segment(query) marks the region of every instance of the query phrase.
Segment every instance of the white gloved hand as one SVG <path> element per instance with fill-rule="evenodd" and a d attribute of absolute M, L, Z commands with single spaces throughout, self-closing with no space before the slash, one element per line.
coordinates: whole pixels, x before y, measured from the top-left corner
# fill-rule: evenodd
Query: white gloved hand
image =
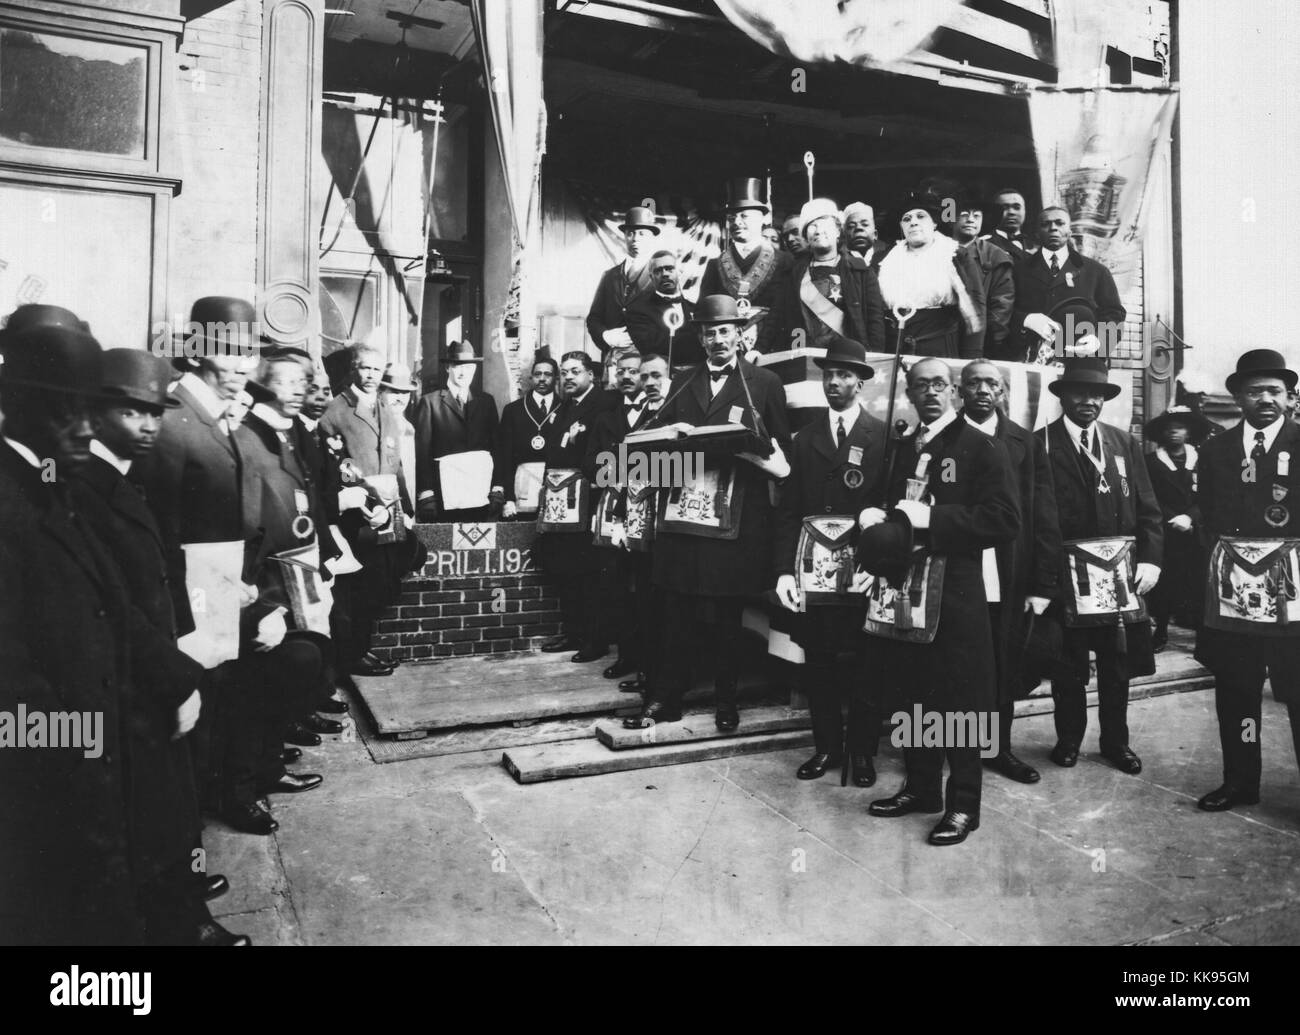
<path fill-rule="evenodd" d="M 256 585 L 241 582 L 240 589 L 240 608 L 246 607 L 254 603 L 258 600 L 260 594 Z"/>
<path fill-rule="evenodd" d="M 1097 335 L 1093 334 L 1086 334 L 1079 337 L 1072 347 L 1072 354 L 1076 356 L 1092 356 L 1097 354 L 1101 348 L 1101 342 Z"/>
<path fill-rule="evenodd" d="M 505 519 L 510 519 L 515 517 L 517 513 L 517 504 L 513 501 L 507 501 L 503 504 L 502 515 Z"/>
<path fill-rule="evenodd" d="M 375 530 L 381 529 L 387 525 L 391 519 L 391 515 L 388 508 L 377 504 L 373 509 L 362 508 L 362 512 L 371 528 Z"/>
<path fill-rule="evenodd" d="M 367 491 L 364 487 L 357 485 L 340 490 L 338 496 L 339 511 L 364 508 L 368 497 Z"/>
<path fill-rule="evenodd" d="M 850 592 L 859 593 L 864 593 L 868 592 L 875 579 L 875 576 L 863 570 L 855 570 L 850 587 Z"/>
<path fill-rule="evenodd" d="M 1050 599 L 1045 597 L 1031 595 L 1026 598 L 1024 610 L 1028 612 L 1032 611 L 1036 615 L 1042 615 L 1050 605 Z"/>
<path fill-rule="evenodd" d="M 175 713 L 176 729 L 171 738 L 172 740 L 176 740 L 192 731 L 198 720 L 201 710 L 201 701 L 199 692 L 196 688 L 191 694 L 178 708 Z"/>
<path fill-rule="evenodd" d="M 864 509 L 860 514 L 858 519 L 860 529 L 864 530 L 878 524 L 885 522 L 887 518 L 886 512 L 879 508 L 872 507 Z"/>
<path fill-rule="evenodd" d="M 775 440 L 771 440 L 773 451 L 772 455 L 766 458 L 761 458 L 756 454 L 744 452 L 739 452 L 737 456 L 750 462 L 777 480 L 783 479 L 790 474 L 790 465 L 779 445 Z"/>
<path fill-rule="evenodd" d="M 1031 313 L 1026 315 L 1023 322 L 1024 327 L 1042 339 L 1050 341 L 1054 340 L 1061 329 L 1060 325 L 1042 313 Z"/>
<path fill-rule="evenodd" d="M 782 574 L 778 579 L 776 586 L 776 594 L 781 604 L 789 611 L 798 612 L 800 605 L 800 594 L 795 577 L 790 574 Z"/>
<path fill-rule="evenodd" d="M 897 505 L 897 509 L 907 516 L 914 529 L 923 530 L 929 527 L 931 509 L 930 505 L 912 500 L 902 500 Z"/>
<path fill-rule="evenodd" d="M 602 337 L 606 345 L 615 348 L 625 348 L 631 346 L 633 343 L 630 335 L 625 327 L 618 327 L 609 329 L 602 333 Z"/>
<path fill-rule="evenodd" d="M 282 643 L 288 631 L 284 616 L 286 610 L 282 607 L 278 607 L 259 622 L 256 636 L 254 640 L 255 650 L 259 652 L 265 652 L 273 649 Z"/>
<path fill-rule="evenodd" d="M 1139 563 L 1136 568 L 1135 575 L 1135 590 L 1140 595 L 1144 595 L 1150 592 L 1158 582 L 1162 570 L 1159 566 L 1147 563 Z"/>
<path fill-rule="evenodd" d="M 1192 520 L 1189 515 L 1182 514 L 1169 519 L 1168 523 L 1176 530 L 1182 532 L 1189 532 L 1192 527 Z"/>
<path fill-rule="evenodd" d="M 628 549 L 628 541 L 626 528 L 621 525 L 613 527 L 610 537 L 610 545 L 614 548 Z"/>

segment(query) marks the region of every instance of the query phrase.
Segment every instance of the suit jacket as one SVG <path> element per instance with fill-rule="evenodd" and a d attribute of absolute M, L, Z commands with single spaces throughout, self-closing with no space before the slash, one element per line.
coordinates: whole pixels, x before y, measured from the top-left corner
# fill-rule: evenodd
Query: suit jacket
<path fill-rule="evenodd" d="M 401 455 L 401 430 L 399 416 L 380 403 L 378 407 L 378 420 L 358 411 L 358 396 L 350 386 L 331 400 L 318 425 L 318 435 L 323 440 L 333 440 L 341 443 L 337 460 L 351 459 L 364 476 L 396 475 L 405 514 L 414 514 L 414 509 L 407 490 Z M 349 522 L 343 521 L 344 532 L 350 532 Z"/>
<path fill-rule="evenodd" d="M 669 354 L 669 332 L 662 318 L 673 303 L 652 290 L 639 294 L 628 306 L 626 312 L 626 326 L 636 348 L 642 356 L 661 355 L 667 358 Z M 698 329 L 690 322 L 695 312 L 695 305 L 680 295 L 676 301 L 681 305 L 684 323 L 672 337 L 672 366 L 688 365 L 704 361 L 705 353 L 699 341 Z"/>
<path fill-rule="evenodd" d="M 102 716 L 99 758 L 89 758 L 81 748 L 0 749 L 0 927 L 8 944 L 131 944 L 139 938 L 129 860 L 122 728 L 129 703 L 129 601 L 113 561 L 86 524 L 72 512 L 63 484 L 43 482 L 41 471 L 32 467 L 5 442 L 0 440 L 0 675 L 0 710 L 16 716 L 20 705 L 28 711 L 98 713 Z"/>
<path fill-rule="evenodd" d="M 980 270 L 985 301 L 984 313 L 985 323 L 984 355 L 996 359 L 1008 358 L 1006 345 L 1015 298 L 1014 261 L 1007 251 L 986 240 L 981 239 L 962 246 L 962 250 L 972 257 Z"/>
<path fill-rule="evenodd" d="M 133 665 L 131 697 L 127 715 L 129 765 L 127 769 L 128 822 L 133 870 L 138 884 L 155 877 L 166 868 L 187 860 L 202 830 L 188 739 L 172 740 L 176 710 L 199 686 L 204 669 L 175 646 L 176 623 L 169 588 L 164 544 L 159 528 L 139 489 L 103 458 L 94 457 L 74 470 L 69 488 L 75 509 L 112 555 L 133 607 L 142 617 L 137 634 L 149 636 L 151 665 Z"/>
<path fill-rule="evenodd" d="M 1034 255 L 1038 250 L 1038 243 L 1022 233 L 1013 238 L 1007 238 L 995 232 L 979 238 L 1002 249 L 1017 263 Z"/>
<path fill-rule="evenodd" d="M 840 278 L 842 297 L 836 305 L 844 314 L 843 335 L 862 344 L 870 352 L 882 352 L 886 347 L 884 305 L 875 271 L 855 254 L 841 254 L 836 271 Z M 806 253 L 795 258 L 786 283 L 786 310 L 790 317 L 791 326 L 801 326 L 809 331 L 810 339 L 814 337 L 822 325 L 820 320 L 804 306 L 800 296 L 801 281 L 811 265 L 811 255 Z"/>
<path fill-rule="evenodd" d="M 1054 278 L 1040 251 L 1014 265 L 1014 309 L 1005 348 L 1007 357 L 1023 361 L 1031 347 L 1035 347 L 1038 340 L 1035 334 L 1024 330 L 1024 318 L 1031 313 L 1050 314 L 1055 306 L 1068 299 L 1078 297 L 1090 303 L 1096 312 L 1097 323 L 1121 325 L 1127 315 L 1110 271 L 1098 261 L 1082 256 L 1071 245 L 1067 259 Z"/>
<path fill-rule="evenodd" d="M 722 540 L 664 531 L 656 532 L 653 579 L 656 584 L 678 592 L 702 596 L 757 596 L 773 584 L 768 572 L 773 528 L 772 479 L 747 460 L 734 459 L 737 483 L 743 493 L 738 536 L 735 540 Z M 656 423 L 666 425 L 683 421 L 694 426 L 726 424 L 733 407 L 740 407 L 744 425 L 754 431 L 754 421 L 747 402 L 742 377 L 747 381 L 753 404 L 768 436 L 774 439 L 788 458 L 790 442 L 784 387 L 776 375 L 739 359 L 716 396 L 710 399 L 710 380 L 705 363 L 690 369 L 675 377 Z"/>
<path fill-rule="evenodd" d="M 991 710 L 996 706 L 995 651 L 983 575 L 983 550 L 1008 546 L 1015 541 L 1022 526 L 1017 491 L 1006 446 L 957 418 L 923 448 L 931 456 L 929 486 L 932 502 L 928 530 L 917 530 L 914 535 L 935 554 L 946 558 L 937 634 L 932 644 L 909 643 L 868 636 L 872 655 L 880 660 L 885 690 L 913 701 L 931 702 L 936 710 Z M 914 432 L 901 441 L 888 498 L 892 503 L 904 497 L 907 478 L 914 473 L 918 458 Z"/>
<path fill-rule="evenodd" d="M 894 245 L 894 242 L 876 240 L 872 245 L 870 252 L 859 256 L 873 271 L 878 270 L 880 263 L 884 257 Z"/>
<path fill-rule="evenodd" d="M 773 263 L 770 275 L 759 286 L 750 285 L 748 296 L 754 306 L 769 309 L 757 325 L 756 349 L 762 353 L 785 351 L 791 348 L 789 333 L 792 319 L 798 320 L 798 310 L 792 318 L 787 305 L 788 292 L 787 283 L 793 259 L 789 253 L 775 249 L 769 242 L 764 241 L 749 257 L 743 258 L 728 244 L 729 253 L 743 275 L 749 275 L 761 256 L 770 250 L 773 254 Z M 715 294 L 728 294 L 739 298 L 738 286 L 729 283 L 723 274 L 719 259 L 710 259 L 701 278 L 700 299 Z"/>
<path fill-rule="evenodd" d="M 561 400 L 558 394 L 553 394 L 546 416 L 542 416 L 530 392 L 504 406 L 497 430 L 494 451 L 493 485 L 502 489 L 506 501 L 515 501 L 514 480 L 518 465 L 545 460 L 545 448 L 534 449 L 531 442 L 539 433 L 545 440 L 553 436 Z"/>
<path fill-rule="evenodd" d="M 495 444 L 498 418 L 495 399 L 489 395 L 472 392 L 463 410 L 451 392 L 445 388 L 423 395 L 416 404 L 412 422 L 416 429 L 416 473 L 417 495 L 422 498 L 426 492 L 432 492 L 441 505 L 436 460 L 450 454 L 478 450 L 492 451 Z"/>
<path fill-rule="evenodd" d="M 650 289 L 649 261 L 643 265 L 639 276 L 632 280 L 627 277 L 624 263 L 620 262 L 604 271 L 598 283 L 586 321 L 586 327 L 593 342 L 603 355 L 611 348 L 604 340 L 604 332 L 614 328 L 626 326 L 626 310 L 633 299 L 642 292 Z"/>
<path fill-rule="evenodd" d="M 168 577 L 179 633 L 183 635 L 195 629 L 185 582 L 186 565 L 182 543 L 231 542 L 243 538 L 240 459 L 235 441 L 182 384 L 177 384 L 172 395 L 181 402 L 180 407 L 166 410 L 153 453 L 135 464 L 131 478 L 143 487 L 162 534 L 168 558 Z"/>

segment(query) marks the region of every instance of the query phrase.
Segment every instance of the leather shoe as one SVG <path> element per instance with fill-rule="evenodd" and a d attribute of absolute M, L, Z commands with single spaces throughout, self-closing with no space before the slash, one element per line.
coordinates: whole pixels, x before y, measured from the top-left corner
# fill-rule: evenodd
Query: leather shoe
<path fill-rule="evenodd" d="M 1049 757 L 1056 765 L 1067 768 L 1076 766 L 1078 759 L 1078 746 L 1058 742 L 1052 750 Z"/>
<path fill-rule="evenodd" d="M 893 818 L 915 812 L 928 813 L 940 812 L 945 809 L 941 800 L 926 801 L 916 794 L 905 789 L 895 795 L 874 801 L 869 805 L 868 812 L 872 815 L 880 817 Z"/>
<path fill-rule="evenodd" d="M 200 922 L 196 937 L 196 944 L 202 946 L 249 946 L 253 943 L 247 935 L 237 935 L 229 931 L 214 920 Z"/>
<path fill-rule="evenodd" d="M 626 718 L 623 723 L 624 728 L 631 729 L 647 728 L 658 723 L 681 721 L 682 715 L 680 706 L 671 706 L 661 702 L 648 702 L 643 708 L 639 715 Z"/>
<path fill-rule="evenodd" d="M 287 727 L 284 733 L 283 738 L 286 743 L 306 747 L 316 747 L 321 745 L 322 741 L 318 734 L 309 730 L 300 722 L 294 722 Z"/>
<path fill-rule="evenodd" d="M 323 777 L 318 774 L 297 774 L 285 772 L 276 781 L 262 785 L 260 789 L 263 794 L 272 793 L 295 793 L 314 789 L 322 783 Z"/>
<path fill-rule="evenodd" d="M 205 901 L 211 901 L 223 895 L 229 891 L 229 883 L 225 875 L 204 875 L 200 883 L 202 896 Z"/>
<path fill-rule="evenodd" d="M 1038 771 L 1021 760 L 1009 750 L 1005 750 L 993 757 L 984 759 L 983 762 L 986 767 L 1014 781 L 1026 784 L 1038 783 L 1041 778 Z"/>
<path fill-rule="evenodd" d="M 259 835 L 269 835 L 279 828 L 278 822 L 273 819 L 268 811 L 256 802 L 245 805 L 232 805 L 222 810 L 219 814 L 221 819 L 234 829 L 240 832 Z"/>
<path fill-rule="evenodd" d="M 543 653 L 561 653 L 580 649 L 581 645 L 575 637 L 565 635 L 561 635 L 546 641 L 540 648 Z"/>
<path fill-rule="evenodd" d="M 1125 773 L 1131 775 L 1139 774 L 1142 770 L 1142 765 L 1140 759 L 1127 745 L 1117 750 L 1108 752 L 1102 752 L 1103 757 L 1112 763 L 1116 768 Z"/>
<path fill-rule="evenodd" d="M 941 846 L 955 845 L 964 841 L 968 835 L 979 828 L 979 818 L 967 813 L 947 810 L 941 820 L 932 830 L 928 839 L 930 844 Z"/>
<path fill-rule="evenodd" d="M 647 688 L 647 684 L 643 675 L 638 673 L 634 678 L 620 681 L 618 685 L 618 691 L 628 693 L 641 693 L 645 692 Z"/>
<path fill-rule="evenodd" d="M 633 673 L 637 671 L 636 666 L 630 662 L 618 657 L 613 664 L 604 669 L 602 673 L 603 677 L 607 679 L 613 679 Z"/>
<path fill-rule="evenodd" d="M 799 767 L 796 772 L 796 777 L 801 780 L 813 780 L 822 777 L 827 771 L 840 765 L 842 761 L 826 753 L 816 753 Z"/>
<path fill-rule="evenodd" d="M 574 663 L 587 663 L 598 660 L 605 657 L 608 653 L 608 646 L 598 647 L 584 648 L 575 653 L 571 660 Z"/>
<path fill-rule="evenodd" d="M 312 714 L 301 721 L 301 725 L 310 732 L 318 734 L 337 734 L 342 732 L 343 724 L 339 721 Z"/>
<path fill-rule="evenodd" d="M 371 651 L 366 651 L 362 656 L 362 660 L 372 665 L 379 667 L 397 668 L 402 664 L 401 660 L 395 658 L 385 661 Z"/>
<path fill-rule="evenodd" d="M 376 661 L 371 661 L 364 657 L 356 662 L 350 669 L 350 674 L 371 677 L 379 677 L 391 675 L 393 671 L 392 666 Z"/>
<path fill-rule="evenodd" d="M 1199 809 L 1209 812 L 1227 811 L 1237 805 L 1251 805 L 1258 804 L 1260 800 L 1259 792 L 1249 793 L 1227 785 L 1223 785 L 1200 798 L 1197 804 Z"/>
<path fill-rule="evenodd" d="M 349 702 L 331 697 L 326 699 L 316 706 L 316 711 L 327 714 L 344 714 L 349 713 Z"/>
<path fill-rule="evenodd" d="M 737 729 L 739 724 L 739 715 L 736 706 L 732 704 L 722 704 L 717 706 L 715 718 L 715 725 L 718 730 L 724 732 L 731 732 Z"/>
<path fill-rule="evenodd" d="M 852 780 L 855 787 L 865 788 L 873 786 L 876 782 L 877 776 L 871 756 L 851 754 Z"/>
<path fill-rule="evenodd" d="M 281 749 L 280 758 L 281 763 L 285 765 L 291 764 L 299 760 L 302 756 L 302 752 L 300 748 L 296 747 L 285 747 Z"/>

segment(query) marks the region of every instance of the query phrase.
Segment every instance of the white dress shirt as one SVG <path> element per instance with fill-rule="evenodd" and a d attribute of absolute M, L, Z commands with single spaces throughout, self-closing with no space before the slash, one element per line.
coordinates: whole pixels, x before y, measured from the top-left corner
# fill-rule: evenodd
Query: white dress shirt
<path fill-rule="evenodd" d="M 7 436 L 0 436 L 16 452 L 32 467 L 39 469 L 43 466 L 40 460 L 30 448 L 24 444 Z"/>
<path fill-rule="evenodd" d="M 1056 256 L 1059 268 L 1064 269 L 1069 256 L 1069 251 L 1067 246 L 1054 251 L 1049 250 L 1044 246 L 1040 252 L 1044 264 L 1050 269 L 1052 256 Z"/>
<path fill-rule="evenodd" d="M 215 420 L 220 421 L 225 415 L 229 405 L 226 400 L 222 400 L 210 386 L 201 378 L 191 372 L 187 372 L 180 377 L 180 382 L 210 416 Z"/>
<path fill-rule="evenodd" d="M 127 475 L 132 465 L 132 459 L 121 459 L 110 449 L 97 439 L 92 439 L 89 447 L 92 454 L 108 463 L 124 476 Z"/>
<path fill-rule="evenodd" d="M 841 413 L 828 408 L 828 420 L 832 444 L 838 445 L 838 430 L 840 421 L 842 418 L 846 436 L 851 433 L 857 421 L 861 407 L 860 401 L 856 400 Z"/>
<path fill-rule="evenodd" d="M 1242 432 L 1245 455 L 1249 458 L 1255 446 L 1255 436 L 1257 432 L 1262 432 L 1264 436 L 1264 447 L 1266 452 L 1270 451 L 1284 423 L 1284 417 L 1280 417 L 1271 424 L 1263 428 L 1256 429 L 1246 421 L 1242 420 Z"/>

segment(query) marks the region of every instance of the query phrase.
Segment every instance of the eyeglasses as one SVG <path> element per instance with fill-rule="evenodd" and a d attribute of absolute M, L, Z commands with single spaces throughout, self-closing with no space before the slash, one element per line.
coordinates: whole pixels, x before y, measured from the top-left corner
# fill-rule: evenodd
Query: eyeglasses
<path fill-rule="evenodd" d="M 951 388 L 951 383 L 943 379 L 936 379 L 932 380 L 915 380 L 909 386 L 910 391 L 916 391 L 920 394 L 941 394 Z"/>

